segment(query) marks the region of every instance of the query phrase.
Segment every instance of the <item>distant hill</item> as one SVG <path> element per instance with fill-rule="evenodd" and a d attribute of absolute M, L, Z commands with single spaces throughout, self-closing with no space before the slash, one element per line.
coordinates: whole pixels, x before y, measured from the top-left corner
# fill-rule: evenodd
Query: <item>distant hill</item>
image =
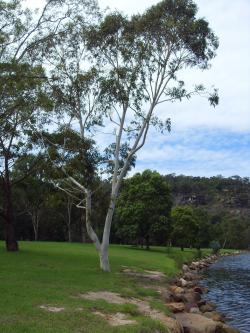
<path fill-rule="evenodd" d="M 211 178 L 187 176 L 181 175 L 177 176 L 173 173 L 168 175 L 164 176 L 170 186 L 173 199 L 174 206 L 179 205 L 191 205 L 194 207 L 199 207 L 208 211 L 210 215 L 227 215 L 248 218 L 250 217 L 250 178 L 242 178 L 238 176 L 233 176 L 229 178 L 225 178 L 221 176 L 211 177 Z"/>

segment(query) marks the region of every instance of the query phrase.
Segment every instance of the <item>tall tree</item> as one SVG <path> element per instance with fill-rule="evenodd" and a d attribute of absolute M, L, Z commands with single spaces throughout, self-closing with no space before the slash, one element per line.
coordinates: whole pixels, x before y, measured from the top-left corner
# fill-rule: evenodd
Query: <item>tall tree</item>
<path fill-rule="evenodd" d="M 32 11 L 24 8 L 24 1 L 20 0 L 11 0 L 7 1 L 0 1 L 0 78 L 1 82 L 0 89 L 0 165 L 1 186 L 4 188 L 4 201 L 2 209 L 2 215 L 5 221 L 5 227 L 6 249 L 9 251 L 18 251 L 18 245 L 16 240 L 13 211 L 12 194 L 12 182 L 10 176 L 10 172 L 17 158 L 30 147 L 26 144 L 29 131 L 37 125 L 43 109 L 51 108 L 51 104 L 47 97 L 45 87 L 46 77 L 38 55 L 39 46 L 58 31 L 61 21 L 70 15 L 67 6 L 64 5 L 65 1 L 55 0 L 48 0 L 44 6 L 40 11 Z"/>
<path fill-rule="evenodd" d="M 78 131 L 83 139 L 92 132 L 95 125 L 106 125 L 114 134 L 107 151 L 106 170 L 112 173 L 112 187 L 102 237 L 98 237 L 93 227 L 93 216 L 91 212 L 91 200 L 94 189 L 79 181 L 75 175 L 65 175 L 72 188 L 82 192 L 84 203 L 86 227 L 89 236 L 95 245 L 100 257 L 100 266 L 105 272 L 110 270 L 108 251 L 111 226 L 116 202 L 123 179 L 134 161 L 137 152 L 144 146 L 150 126 L 154 126 L 161 131 L 170 130 L 170 121 L 167 116 L 163 119 L 156 116 L 157 107 L 164 102 L 180 101 L 195 94 L 206 95 L 212 105 L 216 105 L 218 101 L 217 91 L 209 94 L 200 83 L 191 91 L 186 90 L 184 81 L 177 76 L 185 68 L 198 68 L 203 70 L 209 68 L 210 61 L 215 55 L 218 43 L 206 20 L 197 18 L 197 7 L 191 0 L 164 0 L 153 6 L 142 15 L 138 15 L 128 19 L 119 13 L 114 13 L 101 17 L 95 3 L 90 1 L 83 6 L 79 1 L 73 0 L 68 2 L 72 9 L 73 15 L 56 38 L 49 39 L 43 53 L 52 67 L 52 73 L 55 83 L 52 88 L 57 101 L 56 110 L 64 114 L 64 125 L 71 126 L 77 120 Z"/>
<path fill-rule="evenodd" d="M 207 21 L 196 17 L 197 7 L 192 0 L 164 0 L 149 9 L 142 15 L 135 16 L 130 20 L 118 13 L 107 15 L 100 24 L 95 26 L 90 30 L 88 46 L 92 52 L 92 56 L 102 69 L 101 92 L 102 101 L 110 122 L 109 127 L 113 126 L 115 152 L 111 159 L 113 164 L 112 183 L 109 208 L 106 217 L 103 234 L 101 242 L 92 232 L 92 238 L 100 254 L 101 267 L 105 272 L 110 270 L 108 253 L 111 225 L 117 199 L 122 181 L 127 172 L 136 153 L 144 146 L 150 126 L 154 126 L 160 130 L 170 129 L 170 121 L 166 115 L 165 119 L 157 117 L 156 112 L 158 105 L 167 102 L 181 101 L 184 97 L 189 99 L 193 94 L 206 95 L 210 103 L 214 106 L 218 103 L 217 90 L 210 95 L 200 83 L 190 92 L 185 87 L 185 82 L 178 77 L 184 68 L 198 68 L 202 70 L 209 68 L 210 60 L 214 58 L 218 44 L 218 40 L 211 30 Z M 125 159 L 120 158 L 121 148 L 126 143 L 128 148 Z"/>
<path fill-rule="evenodd" d="M 12 196 L 12 189 L 13 183 L 11 179 L 11 171 L 17 159 L 26 154 L 30 147 L 27 143 L 27 137 L 32 124 L 34 125 L 39 117 L 38 109 L 47 108 L 50 104 L 44 90 L 43 83 L 40 77 L 44 75 L 42 68 L 38 66 L 32 68 L 27 64 L 0 64 L 1 70 L 1 79 L 3 83 L 0 88 L 1 99 L 0 106 L 0 110 L 1 114 L 0 119 L 0 167 L 1 185 L 3 189 L 4 197 L 2 212 L 5 222 L 6 246 L 7 250 L 15 252 L 18 248 L 16 240 L 14 222 Z"/>

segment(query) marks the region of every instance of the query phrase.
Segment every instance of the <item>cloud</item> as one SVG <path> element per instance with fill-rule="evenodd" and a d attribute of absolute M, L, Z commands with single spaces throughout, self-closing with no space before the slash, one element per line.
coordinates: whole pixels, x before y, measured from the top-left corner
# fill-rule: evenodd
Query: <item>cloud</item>
<path fill-rule="evenodd" d="M 231 133 L 214 130 L 210 131 L 204 129 L 199 131 L 189 130 L 182 132 L 167 135 L 165 137 L 155 133 L 151 133 L 150 137 L 144 149 L 139 152 L 136 167 L 132 172 L 133 173 L 149 168 L 156 170 L 164 174 L 172 173 L 189 175 L 204 176 L 213 176 L 217 175 L 230 176 L 238 174 L 241 176 L 249 176 L 250 172 L 250 132 L 243 135 L 231 132 Z"/>

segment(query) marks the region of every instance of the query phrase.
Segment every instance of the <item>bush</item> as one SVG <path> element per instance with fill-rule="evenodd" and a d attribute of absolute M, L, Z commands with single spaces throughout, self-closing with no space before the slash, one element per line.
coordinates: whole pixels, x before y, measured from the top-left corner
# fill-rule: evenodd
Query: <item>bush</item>
<path fill-rule="evenodd" d="M 218 254 L 221 248 L 221 246 L 219 242 L 214 240 L 215 241 L 211 241 L 210 243 L 210 247 L 212 250 L 213 254 Z"/>

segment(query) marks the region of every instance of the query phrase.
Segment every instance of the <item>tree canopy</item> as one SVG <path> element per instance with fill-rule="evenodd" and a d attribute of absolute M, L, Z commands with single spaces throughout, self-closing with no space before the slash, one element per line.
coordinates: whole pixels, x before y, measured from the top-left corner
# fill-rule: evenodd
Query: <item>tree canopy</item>
<path fill-rule="evenodd" d="M 117 235 L 125 242 L 132 243 L 143 246 L 144 244 L 148 249 L 150 244 L 155 243 L 164 245 L 170 237 L 171 222 L 170 221 L 171 203 L 170 193 L 168 185 L 159 173 L 146 170 L 141 174 L 137 174 L 125 181 L 122 187 L 122 191 L 117 203 L 115 218 L 115 227 L 117 231 Z"/>

